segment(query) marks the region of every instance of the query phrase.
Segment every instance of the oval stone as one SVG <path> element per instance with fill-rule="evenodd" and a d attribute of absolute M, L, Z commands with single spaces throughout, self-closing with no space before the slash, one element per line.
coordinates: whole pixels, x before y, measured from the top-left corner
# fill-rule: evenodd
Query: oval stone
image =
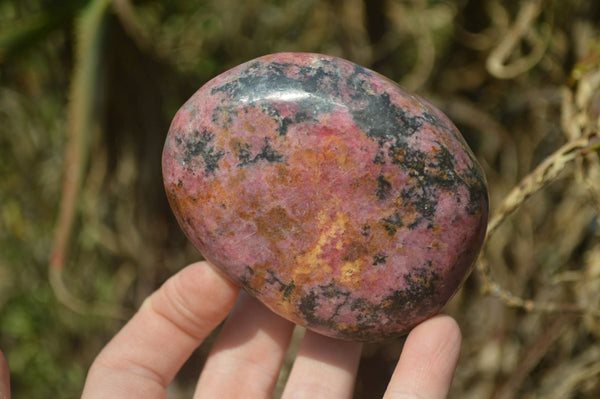
<path fill-rule="evenodd" d="M 456 127 L 434 106 L 373 71 L 337 57 L 303 53 L 277 53 L 246 62 L 214 78 L 196 92 L 177 112 L 166 139 L 162 161 L 165 189 L 174 214 L 185 233 L 206 259 L 280 316 L 327 336 L 358 341 L 377 341 L 401 335 L 425 319 L 438 313 L 468 275 L 481 247 L 487 225 L 488 199 L 484 173 Z"/>

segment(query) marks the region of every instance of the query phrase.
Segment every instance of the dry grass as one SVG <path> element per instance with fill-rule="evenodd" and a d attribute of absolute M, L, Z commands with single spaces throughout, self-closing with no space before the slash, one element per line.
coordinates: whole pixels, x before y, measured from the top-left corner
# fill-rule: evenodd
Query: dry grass
<path fill-rule="evenodd" d="M 273 0 L 183 2 L 114 0 L 104 11 L 100 0 L 82 8 L 75 3 L 43 38 L 0 27 L 0 175 L 0 265 L 0 343 L 13 365 L 14 387 L 28 397 L 75 397 L 93 355 L 150 292 L 183 265 L 199 257 L 174 222 L 163 194 L 160 172 L 160 152 L 170 119 L 178 107 L 206 80 L 231 66 L 263 54 L 278 51 L 311 51 L 338 55 L 374 69 L 432 100 L 455 121 L 481 161 L 488 178 L 492 211 L 486 244 L 474 272 L 445 310 L 459 320 L 464 336 L 463 352 L 451 393 L 452 398 L 600 398 L 600 74 L 600 6 L 591 0 L 455 1 L 346 0 L 281 2 Z M 356 398 L 376 398 L 385 387 L 403 343 L 399 341 L 365 347 L 357 385 Z M 49 11 L 42 1 L 0 2 L 0 26 L 33 28 Z M 186 392 L 194 381 L 208 344 L 189 361 L 176 382 L 179 391 Z M 52 252 L 50 278 L 46 266 Z"/>

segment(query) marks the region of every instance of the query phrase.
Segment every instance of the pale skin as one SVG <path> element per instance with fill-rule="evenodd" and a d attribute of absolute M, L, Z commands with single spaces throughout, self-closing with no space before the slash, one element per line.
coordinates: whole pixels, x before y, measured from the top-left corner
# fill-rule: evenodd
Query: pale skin
<path fill-rule="evenodd" d="M 103 349 L 92 364 L 88 374 L 83 393 L 82 399 L 109 398 L 165 398 L 167 387 L 188 357 L 223 320 L 227 319 L 211 351 L 199 378 L 193 398 L 271 398 L 294 326 L 265 308 L 259 302 L 245 294 L 207 263 L 199 262 L 187 267 L 172 277 L 146 300 L 137 313 Z M 408 336 L 401 355 L 384 396 L 387 399 L 435 399 L 447 396 L 459 356 L 461 344 L 461 334 L 457 324 L 450 316 L 438 315 L 416 326 Z M 307 331 L 301 344 L 282 397 L 287 398 L 351 398 L 359 362 L 362 344 L 338 340 Z M 0 359 L 0 399 L 10 397 L 8 366 L 2 355 Z"/>

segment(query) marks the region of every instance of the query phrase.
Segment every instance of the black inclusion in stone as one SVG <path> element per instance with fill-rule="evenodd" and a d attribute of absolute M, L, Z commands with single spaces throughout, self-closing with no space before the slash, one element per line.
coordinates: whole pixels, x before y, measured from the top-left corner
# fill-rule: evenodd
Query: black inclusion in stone
<path fill-rule="evenodd" d="M 448 188 L 448 189 L 453 188 L 462 183 L 464 183 L 458 174 L 456 173 L 453 161 L 454 157 L 450 151 L 444 145 L 439 145 L 438 153 L 434 156 L 435 162 L 429 163 L 430 177 L 433 183 L 434 183 L 441 187 Z"/>
<path fill-rule="evenodd" d="M 413 203 L 416 207 L 421 216 L 429 220 L 434 216 L 436 211 L 437 205 L 437 201 L 435 198 L 434 194 L 423 193 L 422 195 L 418 195 L 413 199 Z"/>
<path fill-rule="evenodd" d="M 419 213 L 420 217 L 415 220 L 414 222 L 407 226 L 409 229 L 413 229 L 417 227 L 422 220 L 430 220 L 435 214 L 438 205 L 436 194 L 437 188 L 433 186 L 429 186 L 426 184 L 417 184 L 403 190 L 400 197 L 409 204 Z"/>
<path fill-rule="evenodd" d="M 305 111 L 299 111 L 292 117 L 287 117 L 281 118 L 277 112 L 276 118 L 279 122 L 279 126 L 278 130 L 281 137 L 287 135 L 288 130 L 291 125 L 309 121 L 310 122 L 317 122 L 317 119 L 312 117 Z M 308 106 L 304 108 L 311 108 Z M 276 113 L 275 111 L 271 113 Z"/>
<path fill-rule="evenodd" d="M 408 174 L 413 177 L 420 176 L 424 176 L 426 172 L 425 170 L 427 155 L 425 152 L 418 149 L 414 149 L 406 143 L 398 141 L 396 141 L 389 146 L 388 154 L 393 164 L 395 164 L 408 171 Z"/>
<path fill-rule="evenodd" d="M 214 110 L 212 116 L 212 122 L 216 125 L 222 127 L 226 127 L 230 125 L 233 121 L 233 117 L 239 115 L 237 110 L 234 106 L 228 105 L 230 106 L 217 106 Z"/>
<path fill-rule="evenodd" d="M 387 262 L 387 255 L 382 253 L 378 253 L 374 255 L 372 265 L 375 266 L 379 265 L 384 264 Z"/>
<path fill-rule="evenodd" d="M 370 231 L 371 227 L 368 225 L 363 225 L 361 228 L 361 232 L 360 234 L 365 237 L 368 237 L 370 235 Z"/>
<path fill-rule="evenodd" d="M 392 215 L 392 216 L 385 218 L 382 219 L 381 222 L 382 223 L 384 228 L 389 235 L 392 236 L 396 233 L 397 229 L 402 227 L 405 225 L 404 224 L 399 214 L 397 212 Z"/>
<path fill-rule="evenodd" d="M 294 92 L 315 94 L 317 99 L 339 96 L 338 89 L 339 75 L 334 71 L 327 71 L 320 67 L 302 67 L 296 77 L 287 76 L 287 71 L 297 66 L 295 64 L 274 62 L 266 64 L 257 62 L 248 66 L 245 70 L 241 71 L 238 78 L 213 88 L 211 94 L 215 94 L 221 92 L 226 94 L 230 102 L 234 103 L 242 98 L 251 103 L 267 98 L 277 101 L 277 95 L 284 92 Z M 323 64 L 331 64 L 324 61 Z"/>
<path fill-rule="evenodd" d="M 352 306 L 354 300 L 349 291 L 341 288 L 332 281 L 328 284 L 319 286 L 312 289 L 306 294 L 301 297 L 298 308 L 304 319 L 307 321 L 308 325 L 314 327 L 321 326 L 329 328 L 340 328 L 337 324 L 341 309 L 346 306 Z M 331 306 L 335 306 L 334 310 L 327 318 L 315 315 L 320 301 L 325 301 Z"/>
<path fill-rule="evenodd" d="M 317 122 L 316 116 L 329 112 L 341 102 L 339 92 L 339 76 L 335 64 L 323 59 L 320 66 L 301 67 L 299 72 L 292 76 L 288 76 L 290 70 L 298 66 L 291 63 L 274 62 L 265 64 L 258 62 L 252 63 L 244 70 L 240 72 L 238 78 L 213 88 L 210 94 L 223 93 L 227 96 L 222 103 L 237 104 L 242 102 L 258 107 L 279 123 L 279 136 L 285 136 L 290 126 L 294 124 L 308 121 Z M 293 101 L 297 111 L 295 115 L 282 117 L 277 109 L 276 104 Z M 292 94 L 292 100 L 280 95 L 283 93 Z M 222 110 L 228 107 L 223 105 Z M 327 66 L 327 70 L 322 66 Z"/>
<path fill-rule="evenodd" d="M 292 293 L 295 288 L 295 284 L 293 280 L 292 280 L 286 285 L 282 286 L 283 295 L 283 299 L 289 302 Z"/>
<path fill-rule="evenodd" d="M 376 196 L 378 200 L 384 200 L 388 198 L 390 194 L 392 187 L 391 183 L 385 179 L 383 175 L 380 174 L 377 179 L 377 183 Z"/>
<path fill-rule="evenodd" d="M 239 161 L 238 167 L 243 167 L 254 164 L 260 161 L 265 161 L 271 163 L 281 162 L 284 160 L 284 156 L 278 153 L 271 147 L 269 139 L 266 136 L 264 139 L 264 143 L 260 151 L 253 156 L 250 150 L 250 145 L 246 143 L 238 144 L 236 150 Z"/>
<path fill-rule="evenodd" d="M 334 304 L 335 302 L 336 306 L 334 312 L 326 319 L 324 319 L 326 325 L 331 325 L 335 324 L 336 320 L 335 320 L 339 315 L 340 309 L 348 304 L 351 295 L 348 291 L 344 289 L 337 286 L 335 282 L 331 281 L 328 285 L 320 285 L 318 288 L 321 296 L 327 298 L 330 305 Z"/>
<path fill-rule="evenodd" d="M 466 210 L 470 214 L 476 214 L 481 212 L 482 203 L 484 204 L 488 204 L 488 195 L 484 178 L 479 169 L 472 165 L 468 170 L 468 174 L 466 178 L 468 182 L 469 200 Z"/>
<path fill-rule="evenodd" d="M 250 162 L 252 155 L 250 151 L 250 145 L 247 143 L 236 143 L 235 150 L 240 163 L 238 166 L 242 166 L 247 164 L 250 163 Z"/>
<path fill-rule="evenodd" d="M 300 303 L 298 307 L 299 311 L 302 313 L 304 320 L 306 320 L 309 325 L 315 325 L 322 324 L 322 319 L 318 317 L 315 313 L 318 305 L 318 295 L 312 290 L 305 295 L 301 297 Z"/>
<path fill-rule="evenodd" d="M 268 284 L 273 285 L 275 284 L 280 286 L 279 291 L 282 292 L 283 299 L 289 302 L 292 293 L 295 288 L 295 284 L 293 280 L 292 280 L 287 284 L 277 277 L 275 272 L 269 268 L 267 271 L 268 276 L 265 280 Z"/>
<path fill-rule="evenodd" d="M 424 314 L 429 311 L 431 302 L 437 295 L 438 287 L 441 281 L 441 277 L 438 272 L 432 269 L 430 263 L 404 275 L 404 279 L 407 285 L 404 289 L 395 291 L 381 302 L 387 304 L 378 309 L 393 318 L 403 317 L 407 315 L 415 315 Z"/>
<path fill-rule="evenodd" d="M 441 277 L 438 272 L 431 268 L 432 262 L 428 261 L 425 266 L 420 267 L 411 272 L 407 273 L 404 277 L 407 284 L 407 287 L 405 291 L 408 298 L 411 302 L 421 303 L 432 300 L 436 295 L 437 286 L 441 280 Z"/>
<path fill-rule="evenodd" d="M 244 269 L 244 273 L 240 276 L 239 281 L 240 279 L 240 283 L 248 292 L 256 294 L 260 291 L 252 287 L 251 280 L 255 277 L 255 273 L 253 269 L 250 265 L 246 265 Z"/>
<path fill-rule="evenodd" d="M 293 124 L 293 119 L 288 117 L 284 117 L 286 118 L 281 119 L 280 123 L 279 132 L 280 135 L 283 136 L 287 135 L 288 130 L 289 126 Z"/>
<path fill-rule="evenodd" d="M 413 136 L 421 127 L 423 123 L 420 117 L 416 116 L 392 103 L 388 93 L 383 93 L 378 95 L 374 95 L 363 93 L 361 99 L 366 101 L 366 106 L 351 110 L 352 116 L 354 121 L 369 137 L 378 138 L 386 138 L 390 139 Z"/>
<path fill-rule="evenodd" d="M 302 82 L 302 87 L 306 92 L 315 94 L 335 97 L 339 97 L 340 71 L 336 64 L 323 58 L 320 62 L 320 67 L 305 66 L 300 68 L 300 75 L 303 77 Z"/>
<path fill-rule="evenodd" d="M 215 147 L 210 145 L 214 137 L 214 133 L 209 133 L 206 129 L 201 132 L 195 131 L 193 135 L 190 136 L 188 142 L 176 137 L 176 140 L 179 145 L 183 145 L 183 159 L 186 163 L 190 163 L 194 159 L 199 156 L 201 157 L 204 163 L 204 169 L 206 174 L 213 174 L 218 167 L 219 160 L 223 157 L 224 153 L 223 151 L 215 151 Z"/>

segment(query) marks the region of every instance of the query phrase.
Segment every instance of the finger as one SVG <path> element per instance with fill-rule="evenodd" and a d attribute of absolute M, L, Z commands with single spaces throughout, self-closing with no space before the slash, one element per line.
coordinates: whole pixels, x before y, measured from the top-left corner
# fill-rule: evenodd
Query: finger
<path fill-rule="evenodd" d="M 434 399 L 447 397 L 456 366 L 459 358 L 461 347 L 461 334 L 457 323 L 450 316 L 440 315 L 428 320 L 415 327 L 407 337 L 402 353 L 384 397 L 384 399 L 400 398 L 404 399 L 413 398 Z"/>
<path fill-rule="evenodd" d="M 237 397 L 260 398 L 270 398 L 278 377 L 280 368 L 292 334 L 294 325 L 277 315 L 253 298 L 242 292 L 233 311 L 227 320 L 215 343 L 202 372 L 196 391 L 195 398 L 233 398 Z"/>
<path fill-rule="evenodd" d="M 223 277 L 204 261 L 189 266 L 172 277 L 157 291 L 148 298 L 137 313 L 99 354 L 90 369 L 83 394 L 83 398 L 164 398 L 166 387 L 191 353 L 226 316 L 234 305 L 238 289 Z"/>
<path fill-rule="evenodd" d="M 296 399 L 305 398 L 315 399 L 322 398 L 350 398 L 352 395 L 362 347 L 360 343 L 338 340 L 320 335 L 311 331 L 307 331 L 300 347 L 298 354 L 291 371 L 282 398 L 292 398 Z"/>
<path fill-rule="evenodd" d="M 9 366 L 4 354 L 0 351 L 0 399 L 10 399 L 11 394 L 10 393 L 10 379 Z"/>

